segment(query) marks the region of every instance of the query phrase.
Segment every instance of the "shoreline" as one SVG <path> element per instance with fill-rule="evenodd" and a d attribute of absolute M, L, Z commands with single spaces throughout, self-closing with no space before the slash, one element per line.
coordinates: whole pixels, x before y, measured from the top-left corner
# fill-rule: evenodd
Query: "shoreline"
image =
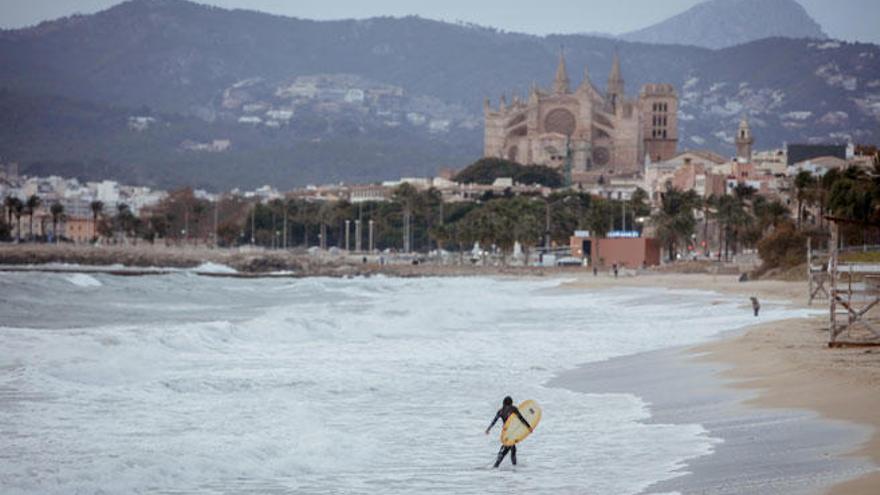
<path fill-rule="evenodd" d="M 649 403 L 653 421 L 672 423 L 700 423 L 723 441 L 711 455 L 686 461 L 687 474 L 652 486 L 649 490 L 688 493 L 777 493 L 769 488 L 776 487 L 779 493 L 827 493 L 833 495 L 866 495 L 880 492 L 880 348 L 827 349 L 827 316 L 814 316 L 757 324 L 716 336 L 712 341 L 694 346 L 676 347 L 582 366 L 561 374 L 546 384 L 587 393 L 616 392 L 633 393 Z M 707 290 L 743 298 L 744 307 L 751 296 L 806 309 L 806 282 L 757 281 L 741 283 L 729 276 L 651 274 L 645 276 L 621 278 L 583 276 L 562 286 L 574 290 L 632 287 L 646 287 Z M 669 381 L 676 383 L 676 390 L 687 383 L 686 392 L 669 391 Z M 811 308 L 826 309 L 822 300 Z M 753 472 L 739 474 L 750 466 Z M 761 462 L 749 464 L 756 456 Z"/>
<path fill-rule="evenodd" d="M 697 346 L 688 351 L 698 360 L 706 360 L 731 365 L 720 374 L 731 382 L 729 386 L 739 389 L 759 391 L 756 396 L 746 401 L 746 405 L 761 408 L 784 409 L 804 409 L 815 411 L 822 419 L 866 426 L 866 435 L 844 455 L 848 458 L 864 458 L 870 460 L 875 469 L 859 477 L 844 481 L 827 488 L 823 493 L 834 495 L 870 495 L 880 493 L 880 369 L 880 348 L 829 349 L 826 345 L 827 337 L 822 329 L 825 322 L 820 316 L 786 321 L 784 325 L 768 324 L 750 327 L 743 335 Z"/>
<path fill-rule="evenodd" d="M 423 262 L 424 256 L 416 254 L 385 254 L 347 253 L 336 250 L 312 254 L 302 249 L 285 251 L 246 247 L 239 249 L 200 247 L 155 246 L 147 244 L 110 246 L 31 244 L 0 244 L 0 272 L 22 272 L 101 273 L 124 276 L 143 276 L 164 275 L 186 270 L 197 275 L 233 278 L 261 278 L 350 277 L 383 275 L 397 277 L 524 276 L 582 275 L 586 269 L 582 267 L 545 267 L 458 263 L 458 256 L 447 258 L 445 263 L 434 260 Z M 205 264 L 221 265 L 229 270 L 215 271 L 198 269 Z"/>
<path fill-rule="evenodd" d="M 634 395 L 644 401 L 650 414 L 646 424 L 671 425 L 702 425 L 707 437 L 714 439 L 711 453 L 685 459 L 673 477 L 655 482 L 639 493 L 643 494 L 666 493 L 717 495 L 772 493 L 806 495 L 817 493 L 816 486 L 830 486 L 861 475 L 873 467 L 870 463 L 846 456 L 868 433 L 864 427 L 844 423 L 830 422 L 809 410 L 779 409 L 755 407 L 747 404 L 759 394 L 754 390 L 731 387 L 731 382 L 721 376 L 730 366 L 710 360 L 697 361 L 686 346 L 624 356 L 603 362 L 591 363 L 560 374 L 546 385 L 584 393 L 615 394 L 622 393 Z"/>

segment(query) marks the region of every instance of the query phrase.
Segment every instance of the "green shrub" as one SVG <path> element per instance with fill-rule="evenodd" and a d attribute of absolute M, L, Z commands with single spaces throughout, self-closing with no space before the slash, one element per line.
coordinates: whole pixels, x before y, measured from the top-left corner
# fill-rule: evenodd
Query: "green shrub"
<path fill-rule="evenodd" d="M 806 236 L 792 227 L 786 225 L 765 236 L 757 244 L 759 254 L 763 263 L 762 271 L 777 268 L 787 269 L 796 266 L 806 261 Z"/>

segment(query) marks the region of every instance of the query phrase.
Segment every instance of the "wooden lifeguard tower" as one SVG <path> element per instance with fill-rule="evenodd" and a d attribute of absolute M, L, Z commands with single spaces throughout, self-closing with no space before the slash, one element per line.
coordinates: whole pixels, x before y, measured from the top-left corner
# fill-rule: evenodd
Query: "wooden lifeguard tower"
<path fill-rule="evenodd" d="M 826 250 L 813 250 L 813 237 L 807 237 L 807 264 L 808 286 L 808 305 L 812 305 L 813 300 L 821 297 L 825 299 L 829 299 L 829 293 L 826 284 L 830 278 L 828 269 L 830 253 Z"/>
<path fill-rule="evenodd" d="M 831 223 L 830 255 L 828 265 L 828 280 L 830 284 L 830 332 L 829 347 L 866 346 L 880 346 L 880 318 L 871 311 L 880 305 L 880 260 L 880 245 L 865 243 L 864 231 L 880 232 L 880 224 L 871 224 L 833 217 L 826 217 Z M 842 246 L 841 226 L 862 229 L 863 244 L 859 246 Z M 878 253 L 875 257 L 858 253 Z"/>

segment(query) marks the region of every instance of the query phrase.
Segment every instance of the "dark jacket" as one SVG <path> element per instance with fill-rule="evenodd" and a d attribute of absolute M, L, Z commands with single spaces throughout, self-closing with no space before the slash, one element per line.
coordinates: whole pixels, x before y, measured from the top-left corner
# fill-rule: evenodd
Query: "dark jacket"
<path fill-rule="evenodd" d="M 498 420 L 501 419 L 503 424 L 511 414 L 516 414 L 520 420 L 525 425 L 530 429 L 532 428 L 526 419 L 522 415 L 516 406 L 511 405 L 505 406 L 498 410 L 488 429 L 491 429 Z"/>

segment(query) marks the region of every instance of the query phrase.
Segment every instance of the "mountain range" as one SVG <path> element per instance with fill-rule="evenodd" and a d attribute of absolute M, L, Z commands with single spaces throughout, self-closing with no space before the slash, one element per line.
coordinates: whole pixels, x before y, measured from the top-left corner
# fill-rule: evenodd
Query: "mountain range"
<path fill-rule="evenodd" d="M 271 184 L 283 187 L 319 182 L 368 181 L 434 173 L 439 167 L 460 167 L 479 158 L 482 148 L 482 102 L 488 96 L 496 106 L 501 95 L 523 97 L 532 82 L 548 86 L 562 45 L 575 84 L 588 67 L 592 80 L 602 88 L 615 50 L 620 54 L 628 93 L 634 96 L 643 82 L 671 82 L 680 92 L 680 148 L 706 148 L 730 155 L 734 132 L 742 115 L 749 115 L 759 148 L 774 148 L 786 141 L 880 141 L 880 46 L 815 38 L 766 38 L 722 49 L 628 41 L 588 35 L 535 36 L 411 17 L 319 22 L 239 10 L 226 10 L 180 0 L 131 0 L 105 11 L 47 22 L 32 28 L 0 32 L 0 161 L 19 161 L 26 172 L 114 178 L 140 184 L 168 187 L 184 184 L 215 189 Z"/>

